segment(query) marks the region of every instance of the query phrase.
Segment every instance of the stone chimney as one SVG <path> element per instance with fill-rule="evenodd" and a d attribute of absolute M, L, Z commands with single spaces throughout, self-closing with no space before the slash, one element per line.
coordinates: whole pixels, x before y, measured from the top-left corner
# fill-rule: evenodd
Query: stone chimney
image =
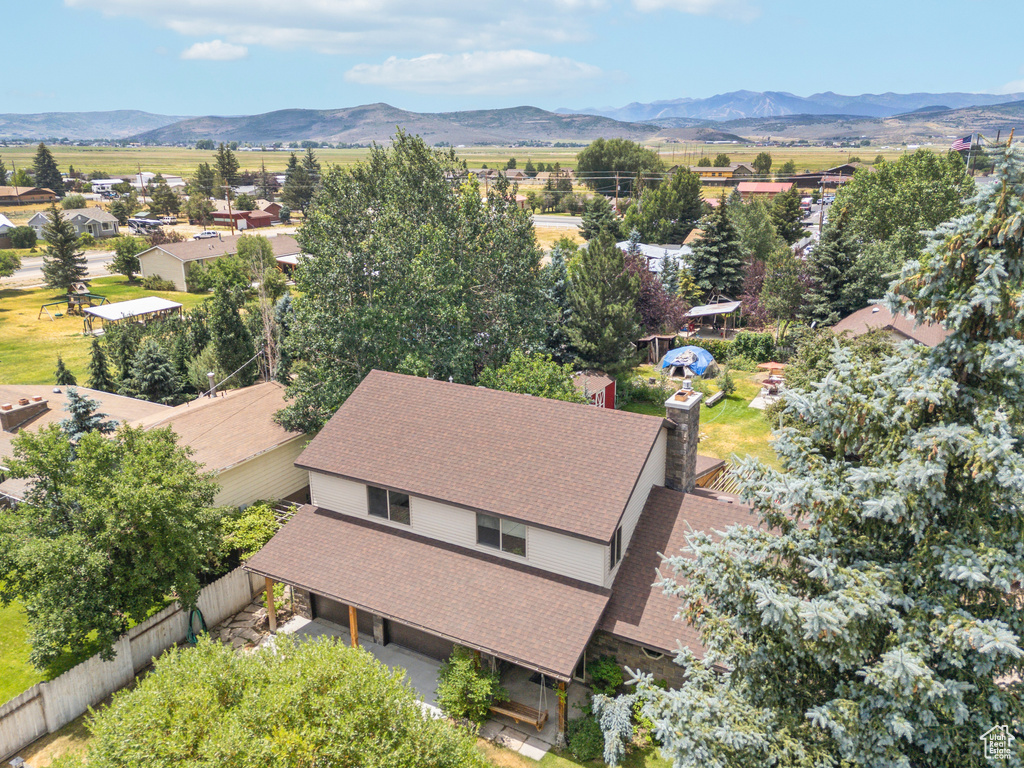
<path fill-rule="evenodd" d="M 689 492 L 695 487 L 697 450 L 699 433 L 701 393 L 693 391 L 685 381 L 684 387 L 671 396 L 665 401 L 666 417 L 676 428 L 668 430 L 667 445 L 665 483 L 667 487 L 678 491 Z"/>
<path fill-rule="evenodd" d="M 11 433 L 17 432 L 18 428 L 48 409 L 48 401 L 37 396 L 30 399 L 24 397 L 16 403 L 6 403 L 0 404 L 0 430 Z"/>

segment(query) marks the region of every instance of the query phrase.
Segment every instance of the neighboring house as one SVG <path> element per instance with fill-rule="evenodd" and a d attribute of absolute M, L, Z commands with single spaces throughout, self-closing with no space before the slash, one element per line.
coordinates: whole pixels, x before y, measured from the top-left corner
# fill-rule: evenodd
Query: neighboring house
<path fill-rule="evenodd" d="M 236 229 L 243 230 L 273 226 L 274 217 L 270 214 L 260 210 L 244 211 L 232 210 L 229 214 L 228 210 L 215 210 L 211 215 L 210 219 L 213 224 L 218 225 L 230 226 L 233 222 Z"/>
<path fill-rule="evenodd" d="M 932 323 L 918 323 L 912 315 L 899 314 L 895 315 L 883 304 L 872 304 L 849 315 L 832 327 L 837 334 L 845 334 L 855 337 L 861 336 L 870 331 L 882 329 L 888 331 L 896 341 L 911 340 L 929 347 L 934 347 L 946 338 L 950 332 L 941 325 Z"/>
<path fill-rule="evenodd" d="M 641 253 L 647 260 L 648 269 L 654 273 L 660 273 L 664 260 L 670 253 L 675 255 L 679 260 L 681 266 L 687 267 L 689 263 L 685 260 L 693 253 L 689 245 L 669 244 L 645 244 L 641 243 L 637 245 Z M 616 243 L 617 247 L 627 254 L 631 243 L 626 240 Z"/>
<path fill-rule="evenodd" d="M 274 224 L 279 223 L 279 215 L 283 206 L 279 203 L 275 202 L 271 202 L 263 199 L 257 199 L 255 211 L 266 213 L 271 217 L 270 221 Z M 227 213 L 229 209 L 229 205 L 227 201 L 219 199 L 212 200 L 215 213 Z M 233 202 L 231 206 L 231 213 L 242 213 Z M 263 223 L 258 226 L 265 226 Z"/>
<path fill-rule="evenodd" d="M 742 199 L 745 201 L 755 197 L 764 198 L 770 200 L 778 195 L 789 191 L 794 186 L 793 182 L 740 182 L 737 187 Z"/>
<path fill-rule="evenodd" d="M 99 179 L 91 181 L 91 188 L 92 192 L 97 193 L 112 192 L 114 186 L 124 183 L 124 179 L 117 178 L 115 179 Z"/>
<path fill-rule="evenodd" d="M 287 431 L 273 420 L 274 414 L 286 406 L 283 386 L 275 381 L 244 388 L 220 392 L 213 398 L 204 397 L 151 415 L 138 422 L 147 429 L 169 427 L 178 435 L 180 443 L 193 449 L 192 459 L 215 473 L 220 489 L 214 501 L 217 506 L 245 506 L 262 499 L 308 502 L 309 473 L 294 466 L 296 460 L 305 447 L 307 440 L 305 433 Z"/>
<path fill-rule="evenodd" d="M 510 181 L 520 182 L 530 178 L 525 172 L 519 169 L 507 169 L 499 172 L 503 176 Z"/>
<path fill-rule="evenodd" d="M 579 371 L 573 375 L 573 383 L 577 390 L 585 396 L 591 404 L 601 408 L 614 409 L 616 400 L 616 380 L 598 371 Z"/>
<path fill-rule="evenodd" d="M 37 431 L 48 424 L 58 423 L 70 416 L 65 409 L 67 402 L 67 387 L 55 387 L 51 385 L 0 385 L 0 505 L 22 500 L 30 485 L 28 480 L 4 478 L 4 461 L 13 454 L 12 442 L 16 434 L 22 430 Z M 79 393 L 99 403 L 98 412 L 106 414 L 108 420 L 115 420 L 121 423 L 131 423 L 144 418 L 162 415 L 173 411 L 167 406 L 82 387 L 75 387 Z"/>
<path fill-rule="evenodd" d="M 0 213 L 0 248 L 9 248 L 13 247 L 9 233 L 15 226 L 7 217 Z"/>
<path fill-rule="evenodd" d="M 585 677 L 587 660 L 609 652 L 621 663 L 677 684 L 684 670 L 671 662 L 679 639 L 700 658 L 704 652 L 694 629 L 673 619 L 680 605 L 654 585 L 662 553 L 678 553 L 690 530 L 718 531 L 751 521 L 749 510 L 736 499 L 697 488 L 699 467 L 720 468 L 721 461 L 697 457 L 701 395 L 681 392 L 666 400 L 667 417 L 642 415 L 372 370 L 295 462 L 309 473 L 312 504 L 303 507 L 245 567 L 269 580 L 291 585 L 298 613 L 358 630 L 379 645 L 394 643 L 435 659 L 446 659 L 455 643 L 478 651 L 484 664 L 503 662 L 566 684 Z"/>
<path fill-rule="evenodd" d="M 129 182 L 137 191 L 148 190 L 153 183 L 156 176 L 161 175 L 165 183 L 172 189 L 184 189 L 187 185 L 183 178 L 179 176 L 163 174 L 158 174 L 150 172 L 142 172 L 136 174 L 130 178 Z"/>
<path fill-rule="evenodd" d="M 687 236 L 684 240 L 683 245 L 689 246 L 703 238 L 704 230 L 699 228 L 694 228 Z M 717 207 L 718 200 L 715 200 L 716 205 L 711 207 Z"/>
<path fill-rule="evenodd" d="M 63 211 L 64 217 L 73 224 L 77 235 L 89 234 L 98 239 L 118 236 L 119 230 L 119 225 L 116 217 L 107 211 L 97 207 L 92 208 L 74 209 Z M 29 219 L 28 223 L 36 232 L 37 238 L 44 239 L 43 231 L 49 222 L 50 217 L 48 212 L 38 212 Z"/>
<path fill-rule="evenodd" d="M 166 244 L 154 246 L 139 254 L 139 260 L 142 277 L 158 276 L 174 283 L 176 291 L 187 291 L 188 272 L 194 264 L 206 262 L 236 253 L 238 240 L 241 235 L 226 235 L 222 237 Z M 295 238 L 287 235 L 268 236 L 275 258 L 286 256 L 299 256 L 301 250 Z"/>
<path fill-rule="evenodd" d="M 58 198 L 56 194 L 48 188 L 28 187 L 0 186 L 0 205 L 17 205 L 47 203 L 57 202 Z"/>
<path fill-rule="evenodd" d="M 702 183 L 709 186 L 733 184 L 739 179 L 755 175 L 751 165 L 740 163 L 733 163 L 727 166 L 690 166 L 690 171 L 700 176 Z"/>

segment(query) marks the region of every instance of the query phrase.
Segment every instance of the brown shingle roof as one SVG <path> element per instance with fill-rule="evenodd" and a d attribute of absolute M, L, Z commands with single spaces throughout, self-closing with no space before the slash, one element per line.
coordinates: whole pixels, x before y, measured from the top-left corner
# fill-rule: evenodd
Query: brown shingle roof
<path fill-rule="evenodd" d="M 660 418 L 427 379 L 372 370 L 295 463 L 299 466 L 499 515 L 601 542 L 609 542 L 664 421 Z"/>
<path fill-rule="evenodd" d="M 579 371 L 573 375 L 572 379 L 575 387 L 579 392 L 591 395 L 604 389 L 609 385 L 613 383 L 614 380 L 605 374 L 598 371 Z"/>
<path fill-rule="evenodd" d="M 934 347 L 946 338 L 950 332 L 941 325 L 931 323 L 919 324 L 914 317 L 903 314 L 893 315 L 884 304 L 872 304 L 845 317 L 832 328 L 838 334 L 847 333 L 855 337 L 877 329 L 886 329 L 924 345 Z"/>
<path fill-rule="evenodd" d="M 43 397 L 49 408 L 18 428 L 36 431 L 48 424 L 60 422 L 70 416 L 64 408 L 67 402 L 67 387 L 57 387 L 61 393 L 54 393 L 53 385 L 0 385 L 0 403 L 16 403 L 22 398 Z M 168 406 L 82 387 L 75 388 L 82 395 L 99 402 L 98 412 L 107 414 L 110 419 L 123 423 L 131 423 L 147 417 L 159 418 L 172 410 Z M 0 485 L 0 491 L 21 499 L 29 484 L 27 480 L 9 479 Z M 11 445 L 16 433 L 0 430 L 0 464 L 13 453 Z"/>
<path fill-rule="evenodd" d="M 264 548 L 246 563 L 247 569 L 434 634 L 568 681 L 608 601 L 609 591 L 488 556 L 307 505 L 301 508 Z"/>
<path fill-rule="evenodd" d="M 721 531 L 732 525 L 756 525 L 757 519 L 750 514 L 749 507 L 732 497 L 733 503 L 718 500 L 723 495 L 699 489 L 687 494 L 656 486 L 652 489 L 613 586 L 613 594 L 599 628 L 617 637 L 661 652 L 674 653 L 680 643 L 690 648 L 698 658 L 703 656 L 704 650 L 697 631 L 691 624 L 674 619 L 682 601 L 664 595 L 661 588 L 653 586 L 662 567 L 661 553 L 669 556 L 680 554 L 689 531 Z"/>
<path fill-rule="evenodd" d="M 140 425 L 148 428 L 169 427 L 178 435 L 179 443 L 193 448 L 193 460 L 203 464 L 208 471 L 222 471 L 266 452 L 284 443 L 300 437 L 302 433 L 290 432 L 273 421 L 273 415 L 285 406 L 284 387 L 275 381 L 229 391 L 212 399 L 204 398 L 163 411 L 141 421 Z"/>
<path fill-rule="evenodd" d="M 183 262 L 214 258 L 236 253 L 238 240 L 244 235 L 222 236 L 224 237 L 164 244 L 150 249 L 138 255 L 141 257 L 153 250 L 160 250 Z M 267 238 L 271 245 L 275 258 L 286 255 L 293 255 L 301 253 L 301 249 L 294 237 L 287 235 L 275 235 Z"/>

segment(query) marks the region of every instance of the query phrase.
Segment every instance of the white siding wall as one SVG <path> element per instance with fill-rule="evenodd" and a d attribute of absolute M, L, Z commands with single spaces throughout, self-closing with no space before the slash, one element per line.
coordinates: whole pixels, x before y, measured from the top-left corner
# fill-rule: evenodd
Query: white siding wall
<path fill-rule="evenodd" d="M 665 482 L 665 471 L 667 436 L 666 429 L 662 429 L 642 471 L 640 477 L 627 505 L 622 520 L 622 554 L 625 555 L 651 489 L 654 485 L 663 486 Z M 604 569 L 606 574 L 604 585 L 610 588 L 618 570 L 618 563 L 614 569 L 609 570 L 610 556 L 609 548 L 605 548 Z"/>
<path fill-rule="evenodd" d="M 522 562 L 550 572 L 598 585 L 604 584 L 607 565 L 607 547 L 593 542 L 535 527 L 527 526 L 527 555 L 525 559 L 490 548 L 476 545 L 476 514 L 472 511 L 421 498 L 411 497 L 410 505 L 411 529 L 420 535 L 517 562 Z M 368 517 L 365 485 L 333 476 L 310 472 L 312 504 L 340 513 L 363 517 Z M 399 529 L 407 529 L 403 524 L 390 524 Z M 376 522 L 387 523 L 377 518 L 373 518 Z"/>
<path fill-rule="evenodd" d="M 183 292 L 187 290 L 182 262 L 159 250 L 154 250 L 140 256 L 141 276 L 146 277 L 157 276 L 173 282 L 176 290 Z"/>
<path fill-rule="evenodd" d="M 221 488 L 215 499 L 215 505 L 242 506 L 261 499 L 281 499 L 304 488 L 309 480 L 308 472 L 294 466 L 294 462 L 307 443 L 306 437 L 298 437 L 290 442 L 246 462 L 219 473 L 216 479 Z"/>

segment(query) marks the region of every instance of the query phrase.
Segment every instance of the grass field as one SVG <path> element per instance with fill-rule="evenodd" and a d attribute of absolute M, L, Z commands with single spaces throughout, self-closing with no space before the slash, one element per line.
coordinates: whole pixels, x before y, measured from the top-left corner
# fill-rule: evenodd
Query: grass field
<path fill-rule="evenodd" d="M 731 373 L 736 386 L 735 392 L 709 407 L 701 405 L 701 415 L 699 454 L 727 460 L 734 454 L 740 457 L 752 456 L 771 466 L 779 466 L 778 458 L 770 444 L 771 430 L 761 410 L 750 408 L 749 403 L 759 392 L 761 385 L 755 374 L 732 369 Z M 623 410 L 663 417 L 666 409 L 660 404 L 637 402 L 628 404 Z"/>
<path fill-rule="evenodd" d="M 41 319 L 36 319 L 43 303 L 62 299 L 63 293 L 50 289 L 28 289 L 7 288 L 0 290 L 0 384 L 47 384 L 53 382 L 57 355 L 61 355 L 71 371 L 83 384 L 88 376 L 87 370 L 91 339 L 83 335 L 82 317 L 68 315 L 51 322 L 44 313 Z M 182 303 L 188 309 L 204 301 L 207 296 L 187 293 L 150 291 L 139 285 L 129 285 L 124 277 L 117 276 L 92 280 L 91 292 L 106 296 L 112 303 L 147 296 L 158 296 Z"/>
<path fill-rule="evenodd" d="M 146 171 L 190 177 L 201 162 L 213 162 L 213 152 L 177 147 L 86 147 L 52 146 L 51 150 L 60 168 L 66 171 L 70 165 L 82 173 L 98 172 L 105 176 L 118 177 Z M 878 153 L 891 160 L 903 153 L 899 148 L 882 149 L 874 146 L 852 149 L 818 147 L 766 148 L 749 145 L 713 145 L 690 142 L 686 143 L 651 143 L 647 145 L 658 152 L 668 166 L 696 164 L 701 155 L 713 157 L 720 152 L 727 153 L 734 162 L 750 162 L 762 151 L 770 151 L 776 168 L 792 158 L 799 171 L 823 169 L 847 162 L 852 154 L 870 163 Z M 481 146 L 458 148 L 455 152 L 472 167 L 503 167 L 510 157 L 515 157 L 519 168 L 523 168 L 529 158 L 534 163 L 560 163 L 563 168 L 575 169 L 579 148 Z M 258 171 L 264 162 L 269 172 L 284 173 L 290 152 L 274 151 L 236 152 L 242 171 Z M 369 149 L 316 149 L 316 154 L 324 164 L 347 166 L 366 159 Z M 36 146 L 0 147 L 0 154 L 8 167 L 31 168 Z M 947 147 L 933 147 L 937 152 Z"/>

